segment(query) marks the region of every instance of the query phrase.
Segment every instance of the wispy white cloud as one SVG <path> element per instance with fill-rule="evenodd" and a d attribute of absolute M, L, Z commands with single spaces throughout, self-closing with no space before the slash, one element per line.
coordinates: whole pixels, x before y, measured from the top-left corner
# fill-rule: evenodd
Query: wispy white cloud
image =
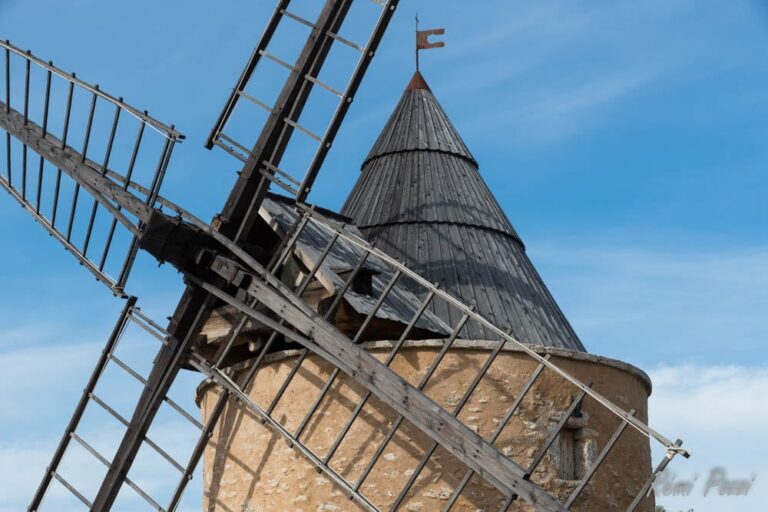
<path fill-rule="evenodd" d="M 660 90 L 669 90 L 742 64 L 725 57 L 726 44 L 702 52 L 699 31 L 706 32 L 713 21 L 692 3 L 685 1 L 595 4 L 538 1 L 516 3 L 514 10 L 498 8 L 491 24 L 485 10 L 475 16 L 469 15 L 461 31 L 453 31 L 447 51 L 433 58 L 441 82 L 435 89 L 448 105 L 455 101 L 460 106 L 471 97 L 476 107 L 463 115 L 472 121 L 456 118 L 467 138 L 476 133 L 485 138 L 494 133 L 496 138 L 523 145 L 555 143 L 613 118 L 617 107 L 631 102 L 634 95 L 661 85 Z M 478 117 L 478 110 L 487 113 Z M 696 16 L 697 23 L 689 23 Z M 495 58 L 481 58 L 484 54 Z"/>
<path fill-rule="evenodd" d="M 670 361 L 719 361 L 740 363 L 762 356 L 768 332 L 764 317 L 768 304 L 768 247 L 717 250 L 711 249 L 677 251 L 642 247 L 635 244 L 607 248 L 604 243 L 594 244 L 582 239 L 551 245 L 534 242 L 529 244 L 532 257 L 585 343 L 592 351 L 640 363 Z"/>
<path fill-rule="evenodd" d="M 99 351 L 98 344 L 78 344 L 70 345 L 23 348 L 0 355 L 0 388 L 4 389 L 0 397 L 0 408 L 4 413 L 5 420 L 0 432 L 12 428 L 15 423 L 21 421 L 33 423 L 47 407 L 54 407 L 65 396 L 85 382 L 87 372 L 94 363 Z M 76 375 L 83 376 L 76 381 L 71 377 Z"/>
<path fill-rule="evenodd" d="M 654 427 L 669 435 L 679 436 L 693 453 L 692 459 L 677 458 L 668 471 L 668 475 L 678 481 L 694 481 L 694 486 L 690 496 L 660 496 L 658 501 L 672 511 L 693 509 L 699 512 L 719 512 L 723 510 L 761 510 L 768 499 L 768 467 L 764 455 L 764 439 L 765 426 L 768 421 L 768 367 L 688 365 L 659 367 L 649 373 L 655 385 L 650 404 L 650 420 Z M 717 489 L 704 497 L 704 487 L 712 469 L 722 467 L 728 479 L 755 480 L 747 496 L 720 496 Z"/>
<path fill-rule="evenodd" d="M 0 354 L 0 409 L 4 414 L 0 428 L 0 512 L 11 512 L 25 509 L 39 482 L 102 348 L 100 342 L 72 344 L 22 347 Z M 165 404 L 149 432 L 149 437 L 181 464 L 186 464 L 200 432 Z M 179 472 L 146 444 L 140 452 L 130 474 L 131 478 L 158 501 L 166 505 L 178 481 Z M 78 434 L 107 459 L 111 459 L 124 431 L 120 422 L 92 403 L 88 408 L 78 428 Z M 82 447 L 72 442 L 60 470 L 68 481 L 87 496 L 92 497 L 104 473 L 105 467 Z M 114 364 L 109 366 L 97 388 L 97 394 L 124 416 L 130 415 L 142 387 Z M 118 349 L 119 357 L 145 376 L 160 344 L 137 328 L 131 328 L 124 334 Z M 174 386 L 172 397 L 194 416 L 198 414 L 193 402 L 194 389 L 199 379 L 185 375 Z M 54 483 L 51 493 L 46 499 L 47 509 L 65 512 L 82 510 L 82 506 L 61 486 Z M 120 509 L 142 510 L 146 507 L 143 499 L 129 489 L 121 495 Z M 192 484 L 182 510 L 198 510 L 201 492 L 199 474 Z"/>
<path fill-rule="evenodd" d="M 483 117 L 467 127 L 471 130 L 492 127 L 499 131 L 514 130 L 517 142 L 545 141 L 549 142 L 569 136 L 588 127 L 590 123 L 597 121 L 607 105 L 631 95 L 652 82 L 660 74 L 660 70 L 651 69 L 633 69 L 609 75 L 591 77 L 579 83 L 558 84 L 554 87 L 545 87 L 536 94 L 532 90 L 527 98 L 513 97 L 492 114 Z"/>
<path fill-rule="evenodd" d="M 27 507 L 49 463 L 58 439 L 53 437 L 45 437 L 28 442 L 14 443 L 0 443 L 0 475 L 4 476 L 0 489 L 0 512 L 17 512 Z M 181 476 L 178 471 L 146 445 L 140 452 L 130 474 L 132 481 L 165 507 Z M 59 468 L 59 472 L 67 481 L 87 498 L 92 500 L 107 468 L 84 448 L 73 440 Z M 188 456 L 196 440 L 195 432 L 183 423 L 168 421 L 154 426 L 150 436 L 168 452 Z M 78 431 L 79 436 L 100 454 L 110 459 L 124 432 L 117 424 L 105 424 L 95 428 Z M 53 482 L 45 499 L 46 510 L 55 510 L 61 512 L 78 512 L 83 510 L 82 505 L 73 495 L 57 482 Z M 120 494 L 116 508 L 120 509 L 143 510 L 147 508 L 146 502 L 130 488 Z M 200 474 L 198 470 L 180 510 L 199 510 Z M 180 462 L 184 463 L 186 459 L 179 457 Z"/>

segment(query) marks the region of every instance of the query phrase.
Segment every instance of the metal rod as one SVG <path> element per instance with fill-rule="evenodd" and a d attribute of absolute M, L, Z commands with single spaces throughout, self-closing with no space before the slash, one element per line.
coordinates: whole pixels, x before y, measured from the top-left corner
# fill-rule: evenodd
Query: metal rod
<path fill-rule="evenodd" d="M 261 173 L 263 177 L 287 191 L 294 196 L 297 189 L 287 183 L 281 179 L 279 177 L 268 172 L 266 168 L 261 168 L 259 172 Z"/>
<path fill-rule="evenodd" d="M 70 433 L 70 437 L 77 442 L 90 453 L 101 462 L 105 465 L 109 467 L 109 461 L 105 458 L 94 448 L 88 443 L 74 432 Z"/>
<path fill-rule="evenodd" d="M 29 101 L 30 79 L 30 59 L 25 59 L 25 78 L 24 101 L 23 111 L 24 121 L 24 126 L 29 122 Z M 22 149 L 22 198 L 26 199 L 27 177 L 28 148 L 26 144 L 23 144 Z M 26 54 L 30 54 L 29 50 Z"/>
<path fill-rule="evenodd" d="M 591 464 L 586 474 L 582 477 L 578 486 L 571 494 L 564 505 L 566 509 L 570 508 L 586 487 L 595 473 L 601 465 L 623 433 L 628 425 L 628 422 L 622 421 L 614 433 L 597 458 Z M 628 414 L 632 415 L 636 414 L 633 408 Z"/>
<path fill-rule="evenodd" d="M 355 482 L 354 487 L 355 489 L 359 489 L 367 478 L 375 465 L 378 461 L 396 433 L 404 420 L 404 416 L 398 416 L 398 417 L 380 444 L 378 445 L 376 450 L 364 469 L 362 473 Z"/>
<path fill-rule="evenodd" d="M 141 121 L 134 146 L 129 163 L 126 176 L 124 178 L 123 190 L 128 190 L 134 170 L 140 147 L 142 142 L 146 124 Z M 110 228 L 105 246 L 98 269 L 103 270 L 113 239 L 117 224 L 117 219 L 113 219 Z M 109 173 L 108 167 L 104 166 L 105 172 Z"/>
<path fill-rule="evenodd" d="M 99 452 L 83 439 L 73 432 L 70 436 L 99 461 L 108 468 L 110 467 L 109 461 L 99 453 Z M 164 512 L 164 509 L 144 491 L 128 478 L 124 481 L 156 510 Z"/>
<path fill-rule="evenodd" d="M 150 192 L 145 203 L 148 205 L 153 205 L 156 199 L 164 177 L 164 172 L 167 167 L 172 149 L 173 142 L 169 140 L 166 140 L 163 150 L 154 175 L 153 181 L 150 187 Z"/>
<path fill-rule="evenodd" d="M 383 305 L 387 297 L 401 276 L 401 271 L 395 271 L 374 306 L 366 317 L 364 321 L 352 340 L 355 344 L 359 343 L 366 332 L 372 321 Z"/>
<path fill-rule="evenodd" d="M 92 99 L 89 111 L 89 115 L 86 127 L 86 131 L 84 136 L 82 154 L 82 162 L 86 161 L 89 146 L 95 111 L 95 110 L 98 97 L 95 93 L 92 95 Z M 98 85 L 94 86 L 98 89 L 99 87 Z"/>
<path fill-rule="evenodd" d="M 218 138 L 213 141 L 212 145 L 215 145 L 223 149 L 228 153 L 244 163 L 248 161 L 247 157 L 238 152 L 232 147 L 224 143 Z"/>
<path fill-rule="evenodd" d="M 47 136 L 50 100 L 51 84 L 52 73 L 49 70 L 46 75 L 46 86 L 44 104 L 43 123 L 42 127 L 43 131 L 43 137 Z M 40 157 L 36 197 L 36 213 L 40 213 L 41 194 L 44 175 L 44 166 L 45 160 L 41 155 Z"/>
<path fill-rule="evenodd" d="M 101 175 L 105 177 L 109 163 L 118 126 L 119 122 L 121 109 L 116 107 L 112 125 L 104 157 L 101 168 Z M 86 255 L 90 242 L 98 207 L 98 201 L 94 199 L 89 221 L 83 250 L 83 254 Z"/>
<path fill-rule="evenodd" d="M 294 121 L 287 117 L 283 119 L 285 123 L 294 128 L 297 129 L 316 141 L 321 143 L 322 138 L 303 126 Z"/>
<path fill-rule="evenodd" d="M 298 187 L 301 183 L 300 182 L 278 167 L 267 161 L 266 159 L 263 163 L 268 169 L 279 175 L 283 177 Z"/>
<path fill-rule="evenodd" d="M 25 56 L 25 81 L 24 104 L 24 121 L 26 125 L 29 119 L 29 101 L 30 81 L 31 63 L 28 57 Z M 27 56 L 29 56 L 31 52 L 27 51 Z"/>
<path fill-rule="evenodd" d="M 431 446 L 424 455 L 403 488 L 390 508 L 390 512 L 395 512 L 399 508 L 421 473 L 434 453 L 439 443 L 433 442 Z"/>
<path fill-rule="evenodd" d="M 101 282 L 115 291 L 115 293 L 124 298 L 128 297 L 119 290 L 116 290 L 114 281 L 102 272 L 91 262 L 86 258 L 82 256 L 76 247 L 66 240 L 63 234 L 53 227 L 44 216 L 36 214 L 33 206 L 29 203 L 24 201 L 16 190 L 9 185 L 4 177 L 0 177 L 0 187 L 3 188 L 27 210 L 48 233 L 62 244 L 68 251 L 72 253 L 79 262 Z"/>
<path fill-rule="evenodd" d="M 74 90 L 74 82 L 69 82 L 69 86 L 62 137 L 61 142 L 61 148 L 66 147 L 69 132 L 69 128 L 71 117 L 72 106 Z M 62 173 L 61 169 L 57 168 L 55 189 L 54 194 L 52 218 L 51 225 L 55 226 L 56 217 L 57 217 L 60 188 Z"/>
<path fill-rule="evenodd" d="M 80 500 L 84 504 L 90 509 L 92 506 L 91 502 L 84 497 L 81 493 L 68 482 L 59 474 L 57 472 L 53 472 L 51 476 L 58 481 L 68 490 Z M 31 512 L 36 512 L 35 510 Z"/>
<path fill-rule="evenodd" d="M 289 70 L 294 71 L 295 67 L 287 62 L 278 57 L 263 50 L 260 50 L 260 55 L 276 63 Z"/>
<path fill-rule="evenodd" d="M 6 98 L 6 112 L 10 114 L 11 108 L 10 66 L 10 51 L 6 46 L 5 53 L 5 68 L 6 82 L 5 86 Z M 11 146 L 11 136 L 9 132 L 6 132 L 6 159 L 8 183 L 12 186 L 12 169 Z"/>
<path fill-rule="evenodd" d="M 328 31 L 326 34 L 331 38 L 356 50 L 363 52 L 365 51 L 363 47 L 335 33 Z"/>
<path fill-rule="evenodd" d="M 63 457 L 69 442 L 69 435 L 76 430 L 89 401 L 89 396 L 93 391 L 109 360 L 109 356 L 116 345 L 125 327 L 129 312 L 136 302 L 136 297 L 129 297 L 119 318 L 100 356 L 96 366 L 83 392 L 71 419 L 47 469 L 44 477 L 28 508 L 28 512 L 36 512 L 40 506 L 50 484 L 52 474 L 56 471 Z"/>
<path fill-rule="evenodd" d="M 94 92 L 90 106 L 90 107 L 83 144 L 82 157 L 82 162 L 86 162 L 88 146 L 89 146 L 91 133 L 97 100 L 97 96 Z M 76 182 L 68 225 L 66 239 L 69 243 L 71 237 L 79 195 L 80 187 L 79 182 Z"/>
<path fill-rule="evenodd" d="M 120 275 L 114 287 L 118 290 L 124 289 L 126 283 L 139 249 L 139 243 L 138 236 L 134 235 L 133 237 L 121 269 Z"/>
<path fill-rule="evenodd" d="M 223 140 L 231 144 L 233 148 L 239 149 L 244 155 L 249 156 L 250 150 L 246 147 L 233 138 L 227 135 L 223 131 L 219 133 L 218 137 Z"/>
<path fill-rule="evenodd" d="M 141 112 L 116 98 L 102 91 L 96 86 L 91 85 L 76 78 L 74 74 L 70 74 L 34 56 L 30 52 L 26 52 L 14 46 L 8 40 L 0 41 L 0 47 L 5 48 L 6 53 L 11 52 L 28 60 L 62 78 L 87 91 L 95 94 L 108 102 L 119 106 L 124 110 L 141 121 L 144 121 L 165 136 L 180 140 L 184 140 L 184 135 L 176 131 L 173 127 L 169 127 L 158 121 L 152 118 L 145 112 Z"/>
<path fill-rule="evenodd" d="M 443 344 L 440 351 L 431 364 L 427 372 L 422 377 L 418 386 L 419 391 L 423 389 L 431 378 L 443 360 L 448 351 L 452 346 L 454 342 L 470 317 L 465 313 L 455 327 L 449 338 Z"/>
<path fill-rule="evenodd" d="M 6 46 L 5 51 L 5 55 L 6 57 L 5 62 L 6 88 L 5 86 L 6 96 L 6 112 L 10 112 L 11 106 L 11 101 L 10 72 L 10 51 Z M 8 42 L 6 39 L 6 45 Z"/>
<path fill-rule="evenodd" d="M 248 100 L 256 105 L 260 107 L 269 113 L 273 113 L 273 108 L 267 104 L 249 94 L 244 91 L 239 91 L 238 95 Z M 220 134 L 223 132 L 219 132 Z M 247 152 L 250 153 L 250 151 Z"/>
<path fill-rule="evenodd" d="M 201 434 L 198 439 L 191 455 L 167 508 L 168 512 L 175 512 L 179 504 L 188 484 L 193 479 L 193 474 L 200 460 L 209 441 L 213 437 L 213 432 L 228 402 L 229 392 L 223 387 L 221 393 L 214 407 L 209 415 Z"/>
<path fill-rule="evenodd" d="M 287 17 L 292 19 L 312 29 L 316 28 L 315 24 L 302 17 L 292 13 L 284 9 L 280 12 Z"/>
<path fill-rule="evenodd" d="M 21 194 L 22 198 L 26 201 L 27 176 L 28 147 L 24 144 L 22 144 L 22 183 Z"/>
<path fill-rule="evenodd" d="M 89 220 L 84 243 L 82 251 L 81 251 L 83 255 L 87 256 L 87 253 L 89 246 L 93 228 L 98 208 L 98 201 L 94 199 L 92 209 Z"/>
<path fill-rule="evenodd" d="M 626 510 L 626 512 L 634 512 L 644 498 L 645 499 L 649 494 L 653 484 L 663 472 L 674 457 L 678 454 L 678 450 L 667 450 L 664 457 L 652 474 L 639 491 L 632 502 Z M 679 438 L 674 444 L 674 447 L 679 448 L 684 444 Z"/>
<path fill-rule="evenodd" d="M 331 86 L 310 75 L 306 75 L 305 78 L 311 82 L 330 92 L 340 98 L 343 98 L 343 93 L 339 91 Z"/>
<path fill-rule="evenodd" d="M 120 119 L 121 108 L 116 108 L 111 129 L 110 132 L 104 158 L 101 167 L 101 175 L 106 177 L 107 168 L 108 168 L 113 148 L 118 126 Z"/>
<path fill-rule="evenodd" d="M 122 424 L 127 427 L 129 424 L 128 420 L 120 414 L 94 393 L 93 392 L 88 396 L 92 401 L 101 407 L 112 416 Z"/>

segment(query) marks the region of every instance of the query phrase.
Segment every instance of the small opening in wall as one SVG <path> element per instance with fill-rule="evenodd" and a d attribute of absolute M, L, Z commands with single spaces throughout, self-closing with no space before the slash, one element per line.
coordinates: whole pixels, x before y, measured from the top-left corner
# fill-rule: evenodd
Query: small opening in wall
<path fill-rule="evenodd" d="M 589 427 L 589 415 L 583 411 L 579 411 L 570 418 L 560 433 L 558 447 L 559 477 L 564 480 L 582 480 L 597 457 L 597 439 L 600 433 Z"/>
<path fill-rule="evenodd" d="M 576 450 L 574 436 L 575 432 L 571 429 L 565 428 L 561 431 L 560 438 L 560 469 L 559 467 L 560 478 L 564 480 L 577 480 L 575 458 L 576 460 Z"/>

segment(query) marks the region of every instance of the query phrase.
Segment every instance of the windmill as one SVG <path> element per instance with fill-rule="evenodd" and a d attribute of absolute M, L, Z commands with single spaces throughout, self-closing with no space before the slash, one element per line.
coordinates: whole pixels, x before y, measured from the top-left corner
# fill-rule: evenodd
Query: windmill
<path fill-rule="evenodd" d="M 636 510 L 658 475 L 675 456 L 689 453 L 593 388 L 441 288 L 366 241 L 361 232 L 338 216 L 306 201 L 399 2 L 374 0 L 375 16 L 349 15 L 363 0 L 326 0 L 307 12 L 292 10 L 291 0 L 280 0 L 205 145 L 220 148 L 242 162 L 242 169 L 221 213 L 209 224 L 160 194 L 174 147 L 185 138 L 177 130 L 7 41 L 0 43 L 5 53 L 4 98 L 0 105 L 0 127 L 5 133 L 1 186 L 105 286 L 127 301 L 28 510 L 46 510 L 43 500 L 53 485 L 65 489 L 88 510 L 112 510 L 125 492 L 136 492 L 151 510 L 175 511 L 227 406 L 236 401 L 278 435 L 363 510 L 399 509 L 436 452 L 446 452 L 465 475 L 446 500 L 446 511 L 455 504 L 472 478 L 478 477 L 502 496 L 502 511 L 522 501 L 539 510 L 589 509 L 589 485 L 627 429 L 661 444 L 666 455 L 656 469 L 649 472 L 625 510 Z M 410 476 L 386 504 L 372 499 L 361 485 L 384 451 L 385 442 L 377 447 L 359 477 L 351 482 L 331 461 L 366 403 L 374 399 L 390 409 L 395 419 L 383 434 L 390 441 L 399 428 L 412 427 L 428 440 Z M 562 498 L 536 482 L 536 470 L 565 427 L 588 403 L 616 419 L 616 428 L 573 492 Z M 493 444 L 543 374 L 561 383 L 572 394 L 533 455 L 524 465 Z M 507 346 L 512 346 L 532 363 L 531 370 L 491 436 L 481 436 L 461 419 L 462 410 Z M 187 287 L 167 328 L 143 314 L 126 289 L 133 263 L 141 249 L 181 271 Z M 468 330 L 484 333 L 493 346 L 452 408 L 441 406 L 425 390 L 448 352 Z M 322 403 L 330 399 L 335 382 L 348 378 L 364 391 L 351 416 L 322 454 L 303 437 Z M 301 368 L 301 361 L 317 356 L 332 368 L 299 424 L 288 427 L 274 411 Z M 200 432 L 186 459 L 180 462 L 148 435 L 161 408 L 172 408 Z M 169 391 L 184 369 L 196 370 L 221 390 L 202 423 L 172 400 Z M 133 470 L 141 450 L 154 450 L 178 473 L 178 483 L 161 499 L 144 490 Z M 266 403 L 254 399 L 249 391 L 263 363 L 280 347 L 297 349 L 297 361 Z M 100 408 L 126 428 L 108 456 L 80 435 L 79 425 L 90 408 Z M 405 379 L 391 364 L 410 339 L 440 338 L 436 356 L 416 382 Z M 110 368 L 118 368 L 141 384 L 141 392 L 128 415 L 120 413 L 96 390 Z M 129 326 L 138 326 L 159 342 L 146 376 L 130 365 L 117 353 L 123 334 Z M 75 486 L 61 468 L 64 455 L 75 446 L 86 450 L 105 470 L 89 494 Z M 307 29 L 294 61 L 285 59 L 274 35 L 288 23 Z M 269 102 L 254 95 L 268 64 L 286 70 L 276 96 Z M 321 94 L 336 99 L 320 133 L 303 122 Z M 384 330 L 393 343 L 382 361 L 360 345 L 372 328 Z M 338 49 L 358 53 L 353 65 L 346 72 L 346 86 L 338 87 L 339 65 L 326 65 Z M 265 112 L 261 133 L 252 133 L 254 123 L 238 123 L 238 116 L 252 107 Z M 364 33 L 365 43 L 344 36 Z M 212 333 L 224 323 L 224 335 Z M 250 363 L 239 368 L 246 352 Z"/>

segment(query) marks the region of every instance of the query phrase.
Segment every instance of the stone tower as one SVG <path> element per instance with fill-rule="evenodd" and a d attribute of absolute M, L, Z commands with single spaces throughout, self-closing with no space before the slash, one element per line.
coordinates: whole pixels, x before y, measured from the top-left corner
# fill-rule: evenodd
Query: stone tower
<path fill-rule="evenodd" d="M 477 163 L 421 75 L 417 72 L 362 167 L 362 173 L 341 212 L 375 245 L 457 297 L 476 306 L 478 312 L 585 383 L 590 381 L 597 391 L 646 422 L 651 383 L 644 372 L 625 363 L 588 354 L 528 258 L 523 243 L 479 174 Z M 206 452 L 204 470 L 206 512 L 317 511 L 363 510 L 347 498 L 333 480 L 316 472 L 308 460 L 239 404 L 230 402 Z M 347 481 L 357 482 L 364 495 L 376 507 L 386 511 L 432 442 L 406 421 L 387 442 L 378 463 L 367 465 L 396 419 L 394 412 L 376 399 L 370 399 L 329 460 L 335 471 Z M 619 419 L 587 398 L 576 416 L 571 417 L 530 479 L 564 500 L 579 483 L 619 423 Z M 571 401 L 574 392 L 545 370 L 526 396 L 514 418 L 499 433 L 494 445 L 525 468 Z M 588 487 L 589 509 L 576 502 L 571 510 L 617 511 L 626 509 L 651 471 L 649 441 L 634 430 L 625 433 Z M 536 363 L 509 344 L 500 351 L 496 364 L 462 409 L 458 418 L 483 437 L 492 435 L 509 405 L 536 369 Z M 495 345 L 484 328 L 468 323 L 423 391 L 431 398 L 450 411 Z M 316 453 L 327 453 L 365 392 L 349 379 L 340 377 L 303 431 L 301 440 Z M 465 467 L 438 447 L 398 510 L 441 511 L 465 475 Z M 290 432 L 299 425 L 333 368 L 312 354 L 304 359 L 298 372 L 272 414 Z M 407 342 L 390 367 L 411 383 L 417 383 L 444 344 L 438 329 L 425 328 Z M 255 402 L 266 405 L 288 375 L 301 352 L 284 345 L 263 360 L 248 393 Z M 489 484 L 475 477 L 464 487 L 451 511 L 498 511 L 505 498 Z M 392 332 L 382 328 L 362 341 L 371 353 L 383 360 L 393 344 Z M 197 395 L 204 419 L 209 416 L 220 388 L 204 384 Z M 430 312 L 434 322 L 457 323 L 448 310 L 435 305 Z M 234 373 L 248 371 L 254 365 L 245 352 L 232 366 Z M 209 337 L 229 328 L 222 313 L 208 328 Z M 270 198 L 264 215 L 273 218 L 281 200 Z M 653 511 L 653 499 L 648 497 L 638 510 Z M 531 510 L 526 504 L 515 502 L 509 510 Z M 242 346 L 259 345 L 255 335 Z"/>

